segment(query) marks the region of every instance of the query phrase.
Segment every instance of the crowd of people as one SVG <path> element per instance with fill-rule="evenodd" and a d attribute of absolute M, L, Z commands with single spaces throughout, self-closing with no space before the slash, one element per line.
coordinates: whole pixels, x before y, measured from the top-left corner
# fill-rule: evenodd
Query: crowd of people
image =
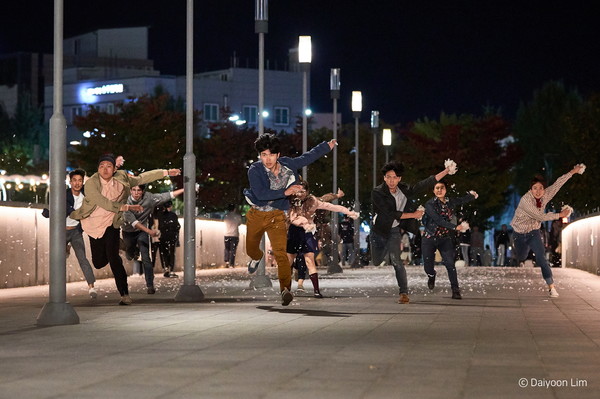
<path fill-rule="evenodd" d="M 464 203 L 478 199 L 475 190 L 462 197 L 448 197 L 448 176 L 457 172 L 457 164 L 447 159 L 443 170 L 412 185 L 402 181 L 404 166 L 397 161 L 387 162 L 381 170 L 383 182 L 372 190 L 373 217 L 368 242 L 371 264 L 392 266 L 398 287 L 398 304 L 410 304 L 406 266 L 423 264 L 428 288 L 433 291 L 436 286 L 436 263 L 446 267 L 453 299 L 462 299 L 457 269 L 458 260 L 466 266 L 518 266 L 531 257 L 540 268 L 550 297 L 558 297 L 550 266 L 559 263 L 561 220 L 573 210 L 567 206 L 559 212 L 545 212 L 546 206 L 568 179 L 586 169 L 580 163 L 549 187 L 541 176 L 534 176 L 529 190 L 520 200 L 509 228 L 505 223 L 494 235 L 494 251 L 485 243 L 484 232 L 462 219 L 460 208 Z M 304 292 L 303 284 L 307 274 L 312 284 L 314 298 L 325 298 L 320 290 L 317 266 L 332 262 L 332 251 L 338 251 L 342 265 L 362 267 L 355 244 L 354 221 L 360 213 L 333 203 L 344 195 L 342 191 L 317 197 L 310 192 L 308 183 L 297 172 L 323 157 L 337 145 L 336 140 L 322 143 L 296 158 L 281 156 L 281 142 L 274 134 L 263 134 L 254 141 L 259 160 L 251 165 L 248 171 L 249 187 L 243 191 L 249 208 L 246 214 L 246 252 L 251 259 L 247 266 L 249 274 L 255 272 L 265 255 L 259 244 L 264 234 L 268 235 L 271 247 L 268 254 L 276 264 L 282 306 L 292 303 L 292 269 L 296 268 L 297 292 Z M 77 169 L 69 174 L 70 187 L 67 191 L 67 251 L 73 248 L 89 288 L 90 297 L 96 298 L 94 273 L 85 253 L 83 231 L 89 238 L 93 266 L 98 270 L 110 264 L 122 306 L 131 304 L 126 272 L 119 251 L 121 246 L 128 260 L 136 262 L 145 278 L 147 294 L 155 294 L 154 269 L 158 251 L 165 277 L 175 277 L 175 248 L 178 244 L 180 224 L 172 209 L 172 199 L 183 193 L 183 189 L 157 194 L 146 192 L 146 184 L 167 176 L 179 176 L 180 169 L 146 171 L 136 176 L 121 169 L 123 158 L 104 153 L 99 159 L 97 172 L 85 180 L 85 171 Z M 230 203 L 224 218 L 224 263 L 226 267 L 236 267 L 236 254 L 239 241 L 239 227 L 244 221 L 236 205 Z M 329 217 L 330 212 L 344 215 L 339 225 L 340 248 L 332 244 Z M 545 229 L 544 222 L 551 223 L 550 229 Z"/>

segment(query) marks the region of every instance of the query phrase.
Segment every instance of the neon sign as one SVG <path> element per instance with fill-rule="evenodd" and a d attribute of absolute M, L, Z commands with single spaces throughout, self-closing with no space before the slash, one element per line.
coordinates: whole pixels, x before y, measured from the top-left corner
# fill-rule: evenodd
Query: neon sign
<path fill-rule="evenodd" d="M 86 89 L 86 94 L 91 96 L 94 95 L 118 94 L 124 92 L 124 84 L 108 84 L 110 85 L 105 85 Z"/>

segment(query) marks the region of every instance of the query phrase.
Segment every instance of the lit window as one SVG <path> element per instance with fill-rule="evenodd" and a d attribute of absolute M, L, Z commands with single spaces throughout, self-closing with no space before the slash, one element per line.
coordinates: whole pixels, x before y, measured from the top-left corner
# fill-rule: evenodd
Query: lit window
<path fill-rule="evenodd" d="M 289 108 L 285 107 L 276 107 L 274 108 L 275 116 L 274 121 L 275 125 L 289 125 Z"/>

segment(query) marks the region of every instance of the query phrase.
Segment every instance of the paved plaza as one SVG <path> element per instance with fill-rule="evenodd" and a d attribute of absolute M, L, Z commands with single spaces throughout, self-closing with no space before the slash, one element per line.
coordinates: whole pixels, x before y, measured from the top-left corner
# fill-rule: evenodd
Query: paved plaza
<path fill-rule="evenodd" d="M 200 270 L 196 279 L 206 298 L 201 303 L 179 303 L 172 300 L 182 279 L 167 279 L 156 273 L 157 294 L 146 295 L 142 276 L 130 277 L 133 306 L 119 306 L 113 279 L 98 281 L 99 298 L 89 299 L 85 282 L 67 284 L 67 297 L 79 316 L 80 325 L 36 327 L 36 318 L 47 300 L 48 286 L 0 290 L 0 398 L 179 398 L 314 398 L 476 398 L 600 398 L 600 277 L 575 269 L 554 269 L 560 298 L 549 299 L 538 268 L 460 267 L 459 273 L 464 300 L 452 300 L 445 270 L 438 265 L 437 289 L 430 293 L 421 267 L 408 267 L 411 304 L 397 304 L 397 288 L 391 267 L 369 267 L 345 270 L 342 274 L 322 275 L 321 286 L 325 299 L 314 299 L 310 293 L 297 296 L 289 307 L 281 307 L 275 279 L 272 288 L 250 289 L 251 277 L 244 268 Z M 311 291 L 309 280 L 304 286 Z M 275 270 L 267 271 L 274 278 Z"/>

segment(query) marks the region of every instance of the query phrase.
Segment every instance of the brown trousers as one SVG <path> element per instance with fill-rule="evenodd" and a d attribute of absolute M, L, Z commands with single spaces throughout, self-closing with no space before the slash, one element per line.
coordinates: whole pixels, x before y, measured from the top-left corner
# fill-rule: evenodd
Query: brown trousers
<path fill-rule="evenodd" d="M 264 212 L 251 208 L 246 215 L 247 226 L 246 241 L 246 253 L 254 260 L 259 260 L 263 257 L 263 253 L 260 249 L 260 242 L 262 237 L 265 232 L 267 233 L 270 241 L 274 256 L 278 266 L 278 275 L 281 292 L 285 288 L 291 289 L 291 267 L 286 253 L 287 241 L 287 230 L 286 217 L 283 211 L 279 210 Z"/>

